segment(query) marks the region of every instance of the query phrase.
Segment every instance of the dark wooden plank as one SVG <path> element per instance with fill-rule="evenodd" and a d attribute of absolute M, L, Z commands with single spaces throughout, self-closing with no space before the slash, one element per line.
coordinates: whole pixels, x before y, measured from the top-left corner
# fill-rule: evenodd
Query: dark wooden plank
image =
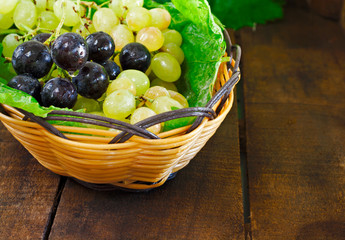
<path fill-rule="evenodd" d="M 243 50 L 242 68 L 244 85 L 245 101 L 247 154 L 252 233 L 253 239 L 344 239 L 345 235 L 345 114 L 345 38 L 338 23 L 323 18 L 305 10 L 287 8 L 285 19 L 257 27 L 256 32 L 249 29 L 242 29 L 238 34 Z"/>
<path fill-rule="evenodd" d="M 0 217 L 0 239 L 39 239 L 44 237 L 46 227 L 48 222 L 59 182 L 59 177 L 40 165 L 17 140 L 16 141 L 1 123 L 0 126 Z"/>
<path fill-rule="evenodd" d="M 216 133 L 199 153 L 185 168 L 178 172 L 176 177 L 158 188 L 145 193 L 130 193 L 121 191 L 109 192 L 101 192 L 87 189 L 71 180 L 68 181 L 64 190 L 51 233 L 50 239 L 183 239 L 244 239 L 244 235 L 240 168 L 236 106 L 234 107 Z"/>

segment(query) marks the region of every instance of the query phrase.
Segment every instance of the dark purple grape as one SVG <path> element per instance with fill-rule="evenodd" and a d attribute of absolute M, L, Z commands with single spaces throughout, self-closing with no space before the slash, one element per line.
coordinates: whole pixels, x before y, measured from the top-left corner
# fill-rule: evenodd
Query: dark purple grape
<path fill-rule="evenodd" d="M 32 96 L 38 101 L 40 100 L 41 83 L 37 79 L 27 75 L 18 75 L 14 77 L 8 82 L 8 86 L 12 87 L 12 88 L 20 90 Z"/>
<path fill-rule="evenodd" d="M 57 77 L 50 80 L 45 84 L 41 92 L 41 99 L 42 105 L 46 107 L 53 106 L 63 108 L 72 108 L 75 104 L 77 100 L 78 93 L 75 87 L 69 80 L 62 78 Z"/>
<path fill-rule="evenodd" d="M 87 98 L 97 99 L 100 98 L 107 89 L 109 82 L 108 76 L 106 71 L 100 64 L 93 62 L 87 62 L 80 70 L 77 76 L 72 78 L 72 82 L 76 87 L 79 94 Z"/>
<path fill-rule="evenodd" d="M 35 40 L 31 40 L 23 43 L 18 46 L 15 50 L 12 56 L 12 64 L 15 71 L 18 75 L 27 74 L 32 76 L 38 79 L 48 74 L 51 68 L 53 63 L 52 58 L 47 47 L 41 43 Z"/>
<path fill-rule="evenodd" d="M 149 51 L 143 44 L 133 42 L 135 43 L 130 43 L 124 46 L 121 51 L 119 57 L 120 63 L 123 69 L 124 70 L 131 69 L 135 69 L 144 72 L 148 69 L 151 63 L 151 55 Z"/>
<path fill-rule="evenodd" d="M 43 43 L 48 39 L 49 39 L 50 36 L 51 38 L 51 34 L 49 33 L 41 33 L 36 35 L 31 39 L 34 40 L 38 41 L 42 43 Z"/>
<path fill-rule="evenodd" d="M 120 68 L 115 62 L 111 60 L 107 60 L 106 62 L 100 63 L 105 69 L 108 75 L 110 80 L 112 80 L 116 79 L 116 78 L 120 73 L 121 72 Z"/>
<path fill-rule="evenodd" d="M 88 47 L 85 41 L 82 36 L 76 33 L 72 33 L 68 32 L 61 35 L 52 43 L 51 50 L 53 60 L 57 66 L 69 72 L 74 72 L 79 69 L 83 67 L 86 62 L 88 58 Z"/>
<path fill-rule="evenodd" d="M 89 60 L 91 60 L 99 63 L 104 62 L 110 58 L 114 53 L 115 49 L 115 45 L 114 41 L 110 35 L 104 32 L 100 31 L 101 32 L 96 32 L 91 34 L 86 37 L 86 41 L 89 48 Z"/>

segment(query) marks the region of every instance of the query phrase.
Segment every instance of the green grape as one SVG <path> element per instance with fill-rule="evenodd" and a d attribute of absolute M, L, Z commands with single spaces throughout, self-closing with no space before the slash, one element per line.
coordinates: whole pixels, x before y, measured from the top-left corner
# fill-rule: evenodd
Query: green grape
<path fill-rule="evenodd" d="M 70 32 L 70 30 L 65 28 L 61 28 L 60 31 L 60 35 L 65 33 Z"/>
<path fill-rule="evenodd" d="M 77 6 L 75 2 L 70 0 L 57 0 L 54 5 L 54 13 L 57 17 L 57 18 L 61 20 L 64 13 L 65 18 L 64 21 L 64 25 L 67 26 L 72 27 L 79 23 L 80 22 L 78 13 L 77 11 L 76 13 L 77 7 Z"/>
<path fill-rule="evenodd" d="M 171 43 L 171 42 L 176 44 L 177 46 L 181 46 L 183 41 L 182 36 L 178 31 L 171 29 L 166 29 L 162 31 L 164 38 L 164 45 L 168 44 L 166 43 Z"/>
<path fill-rule="evenodd" d="M 56 29 L 58 26 L 60 21 L 53 12 L 49 11 L 42 11 L 39 15 L 40 27 L 43 28 L 47 29 L 52 30 Z"/>
<path fill-rule="evenodd" d="M 145 0 L 122 0 L 122 5 L 128 9 L 130 10 L 135 8 L 138 7 L 143 7 L 144 1 Z"/>
<path fill-rule="evenodd" d="M 92 112 L 88 112 L 91 114 L 97 115 L 100 116 L 105 117 L 105 114 L 101 111 L 96 111 Z"/>
<path fill-rule="evenodd" d="M 115 14 L 111 9 L 107 8 L 99 8 L 95 13 L 93 17 L 93 24 L 97 32 L 98 31 L 103 31 L 109 34 L 110 34 L 115 27 L 119 24 L 119 20 Z"/>
<path fill-rule="evenodd" d="M 152 60 L 151 64 L 152 70 L 157 77 L 164 81 L 170 82 L 174 82 L 178 80 L 181 75 L 181 69 L 180 65 L 176 59 L 176 58 L 169 54 L 170 53 L 161 52 L 156 54 Z"/>
<path fill-rule="evenodd" d="M 13 15 L 14 11 L 11 11 L 11 12 L 4 14 L 0 14 L 0 29 L 8 29 L 12 26 L 14 22 L 13 21 Z"/>
<path fill-rule="evenodd" d="M 145 91 L 144 98 L 148 100 L 145 103 L 146 106 L 150 107 L 152 103 L 153 100 L 161 96 L 166 96 L 170 97 L 170 94 L 166 88 L 159 86 L 152 86 L 154 87 L 150 87 L 146 92 Z"/>
<path fill-rule="evenodd" d="M 109 95 L 113 92 L 120 89 L 126 89 L 130 91 L 133 95 L 136 95 L 136 89 L 135 85 L 133 81 L 127 78 L 121 77 L 119 79 L 119 77 L 110 83 L 110 84 L 107 89 L 106 94 Z"/>
<path fill-rule="evenodd" d="M 106 96 L 106 92 L 104 93 L 103 94 L 99 99 L 96 100 L 99 102 L 103 102 L 105 100 Z"/>
<path fill-rule="evenodd" d="M 150 12 L 152 18 L 151 23 L 151 25 L 160 29 L 160 30 L 164 30 L 168 28 L 170 24 L 171 20 L 171 16 L 169 12 L 167 10 L 159 8 L 154 8 L 148 11 Z"/>
<path fill-rule="evenodd" d="M 96 100 L 83 97 L 79 95 L 78 96 L 77 100 L 73 108 L 73 110 L 85 109 L 85 112 L 92 112 L 101 111 L 101 108 L 99 104 Z"/>
<path fill-rule="evenodd" d="M 136 42 L 138 42 L 142 44 L 147 47 L 150 52 L 155 51 L 159 49 L 163 46 L 164 40 L 163 34 L 162 33 L 158 28 L 154 27 L 148 27 L 141 29 L 137 34 L 136 38 Z"/>
<path fill-rule="evenodd" d="M 130 121 L 131 125 L 153 116 L 157 114 L 151 109 L 146 107 L 139 107 L 132 113 Z M 147 130 L 155 134 L 158 134 L 161 130 L 161 124 L 157 124 L 148 128 Z"/>
<path fill-rule="evenodd" d="M 162 96 L 155 99 L 150 107 L 150 108 L 158 114 L 173 110 L 172 109 L 172 107 L 180 109 L 184 107 L 178 102 L 170 97 L 166 96 Z"/>
<path fill-rule="evenodd" d="M 15 9 L 13 16 L 13 19 L 15 24 L 18 29 L 22 30 L 26 30 L 26 28 L 24 27 L 30 28 L 34 27 L 37 21 L 37 13 L 35 5 L 32 2 L 28 1 L 23 1 L 19 3 Z"/>
<path fill-rule="evenodd" d="M 56 0 L 45 0 L 46 2 L 46 10 L 53 11 L 54 11 L 54 5 Z"/>
<path fill-rule="evenodd" d="M 161 51 L 166 52 L 170 54 L 176 58 L 180 65 L 181 65 L 184 60 L 184 53 L 182 49 L 177 45 L 176 44 L 171 42 L 172 43 L 167 43 L 165 46 L 164 44 L 160 50 Z"/>
<path fill-rule="evenodd" d="M 135 84 L 136 92 L 136 96 L 140 96 L 144 94 L 150 86 L 150 82 L 149 79 L 146 74 L 138 70 L 129 69 L 129 70 L 122 71 L 118 76 L 117 78 L 125 78 L 129 79 Z"/>
<path fill-rule="evenodd" d="M 171 98 L 179 102 L 184 108 L 188 108 L 189 106 L 187 99 L 181 94 L 180 93 L 176 91 L 168 90 L 169 93 Z"/>
<path fill-rule="evenodd" d="M 110 4 L 109 3 L 109 8 L 112 9 L 115 14 L 118 18 L 122 18 L 123 17 L 125 13 L 125 9 L 122 4 L 122 0 L 112 0 Z"/>
<path fill-rule="evenodd" d="M 123 120 L 127 118 L 134 111 L 136 107 L 136 104 L 134 95 L 129 91 L 125 89 L 121 89 L 113 92 L 105 98 L 103 105 L 103 110 L 106 117 L 113 118 L 119 120 Z"/>
<path fill-rule="evenodd" d="M 46 11 L 47 5 L 47 0 L 35 0 L 35 4 L 37 9 L 38 14 L 40 12 Z"/>
<path fill-rule="evenodd" d="M 91 21 L 90 23 L 83 19 L 83 23 L 84 24 L 80 23 L 76 25 L 72 28 L 72 32 L 78 33 L 79 34 L 84 37 L 85 37 L 92 33 L 96 32 L 96 30 L 94 26 Z M 87 25 L 87 29 L 86 27 Z"/>
<path fill-rule="evenodd" d="M 0 14 L 5 14 L 9 13 L 14 10 L 18 2 L 18 0 L 0 0 Z"/>
<path fill-rule="evenodd" d="M 6 57 L 12 57 L 13 53 L 17 46 L 19 46 L 23 41 L 24 40 L 20 39 L 20 36 L 16 34 L 9 34 L 5 36 L 2 42 L 3 48 L 3 55 Z"/>
<path fill-rule="evenodd" d="M 151 86 L 161 86 L 167 89 L 168 90 L 176 91 L 176 92 L 178 91 L 176 86 L 175 84 L 171 82 L 167 82 L 162 80 L 158 78 L 156 78 L 152 81 L 151 82 Z"/>
<path fill-rule="evenodd" d="M 110 34 L 114 40 L 115 44 L 115 51 L 121 51 L 122 48 L 129 43 L 134 42 L 134 37 L 133 33 L 126 25 L 120 24 L 119 24 L 112 30 Z"/>
<path fill-rule="evenodd" d="M 151 16 L 150 11 L 142 7 L 136 7 L 138 8 L 134 8 L 128 11 L 126 18 L 127 25 L 131 30 L 136 32 L 146 27 L 149 27 L 151 24 Z"/>

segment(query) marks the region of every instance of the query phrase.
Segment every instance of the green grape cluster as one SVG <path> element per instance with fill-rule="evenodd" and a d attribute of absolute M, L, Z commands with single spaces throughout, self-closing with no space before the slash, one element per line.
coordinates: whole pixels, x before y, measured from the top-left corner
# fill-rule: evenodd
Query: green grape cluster
<path fill-rule="evenodd" d="M 49 34 L 43 43 L 48 47 L 62 34 L 70 32 L 77 33 L 86 39 L 89 35 L 100 32 L 106 33 L 113 39 L 115 46 L 114 55 L 108 60 L 118 65 L 121 72 L 109 81 L 108 88 L 100 99 L 92 99 L 79 95 L 73 108 L 75 110 L 83 108 L 88 112 L 95 112 L 102 115 L 134 124 L 148 117 L 174 109 L 188 107 L 188 102 L 178 91 L 174 83 L 181 77 L 181 65 L 184 60 L 184 54 L 181 48 L 183 41 L 181 34 L 177 31 L 169 28 L 171 21 L 170 13 L 166 10 L 161 8 L 147 9 L 143 7 L 144 0 L 113 0 L 97 6 L 95 2 L 76 0 L 0 0 L 0 34 L 6 35 L 2 38 L 3 57 L 12 58 L 14 50 L 24 42 L 34 39 L 39 34 L 45 33 Z M 143 45 L 149 54 L 149 59 L 145 61 L 148 67 L 143 71 L 136 69 L 128 69 L 120 59 L 121 51 L 131 43 L 137 43 Z M 158 134 L 162 128 L 159 123 L 157 126 L 152 126 L 149 130 Z M 56 70 L 50 72 L 50 77 L 57 77 L 62 73 Z M 106 69 L 112 63 L 97 62 Z M 138 50 L 133 49 L 134 54 L 143 54 Z M 48 79 L 40 79 L 42 86 Z"/>

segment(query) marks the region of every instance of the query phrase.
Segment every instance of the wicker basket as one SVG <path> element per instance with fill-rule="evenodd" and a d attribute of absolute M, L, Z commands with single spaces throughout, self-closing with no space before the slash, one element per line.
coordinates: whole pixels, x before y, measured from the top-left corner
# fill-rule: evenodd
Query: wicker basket
<path fill-rule="evenodd" d="M 234 100 L 233 88 L 240 78 L 238 66 L 240 57 L 240 47 L 231 45 L 229 37 L 225 34 L 227 41 L 227 52 L 231 58 L 230 62 L 221 64 L 219 69 L 213 97 L 205 107 L 182 109 L 161 114 L 135 125 L 125 124 L 109 119 L 83 113 L 80 118 L 72 118 L 87 123 L 96 124 L 108 127 L 113 127 L 122 131 L 112 131 L 93 128 L 86 128 L 55 125 L 51 125 L 46 121 L 27 112 L 2 104 L 3 110 L 0 114 L 0 119 L 4 125 L 11 133 L 42 165 L 57 174 L 74 178 L 88 187 L 103 189 L 110 189 L 117 188 L 137 190 L 151 189 L 160 186 L 176 172 L 186 166 L 189 162 L 200 150 L 215 132 L 227 115 L 231 108 Z M 192 126 L 183 127 L 155 135 L 145 129 L 149 126 L 171 119 L 185 116 L 197 116 L 196 120 Z M 70 112 L 54 111 L 46 119 L 56 119 L 67 120 Z"/>

